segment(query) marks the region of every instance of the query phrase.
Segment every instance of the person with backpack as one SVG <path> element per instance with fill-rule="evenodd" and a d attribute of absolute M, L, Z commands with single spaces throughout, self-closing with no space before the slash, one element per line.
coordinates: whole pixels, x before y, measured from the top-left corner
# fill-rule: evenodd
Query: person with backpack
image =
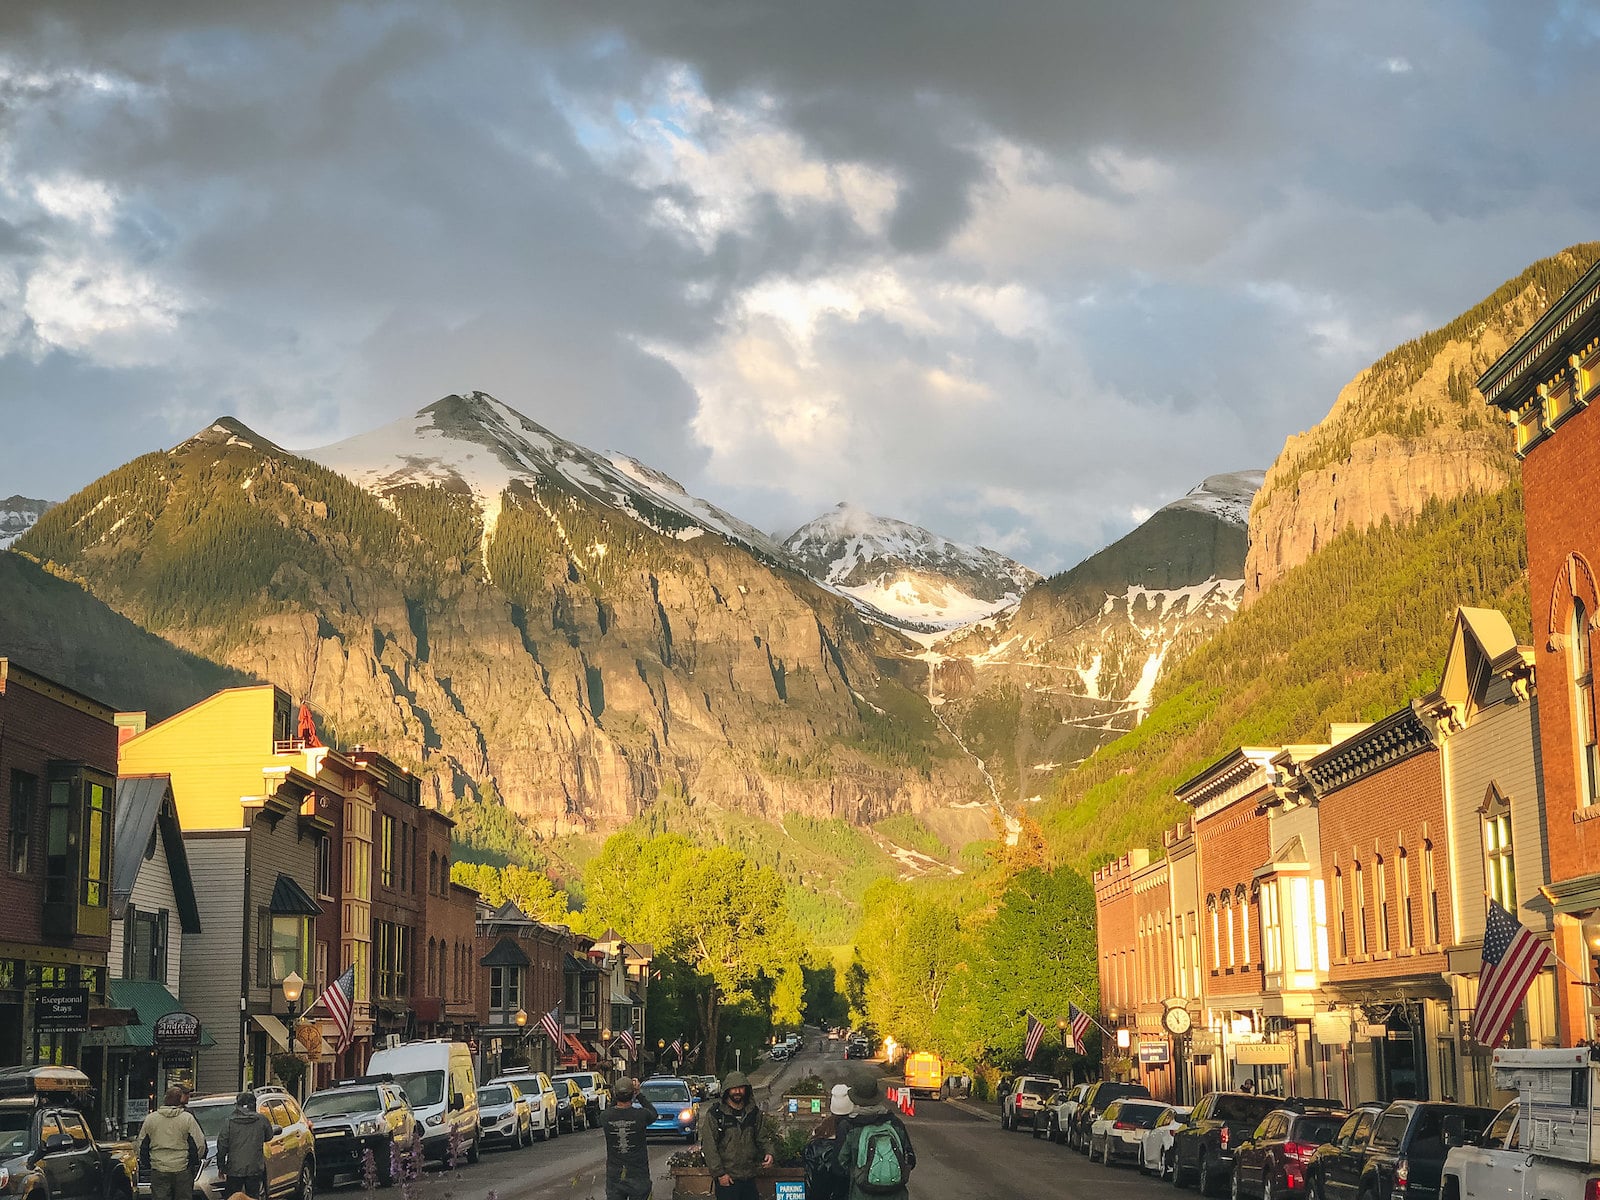
<path fill-rule="evenodd" d="M 266 1195 L 266 1172 L 265 1147 L 273 1135 L 273 1124 L 258 1111 L 256 1095 L 252 1090 L 237 1094 L 234 1110 L 217 1136 L 216 1163 L 228 1195 L 243 1194 L 253 1200 L 259 1200 Z"/>
<path fill-rule="evenodd" d="M 172 1086 L 165 1092 L 165 1104 L 149 1114 L 143 1121 L 137 1143 L 138 1162 L 149 1174 L 151 1200 L 190 1200 L 195 1178 L 205 1157 L 207 1140 L 196 1119 L 185 1107 L 186 1097 L 182 1087 Z"/>
<path fill-rule="evenodd" d="M 866 1078 L 850 1086 L 848 1095 L 855 1111 L 841 1120 L 837 1158 L 848 1179 L 847 1200 L 908 1200 L 907 1181 L 916 1161 L 910 1138 L 900 1117 L 882 1103 L 879 1082 L 874 1078 Z"/>
<path fill-rule="evenodd" d="M 647 1142 L 648 1126 L 658 1118 L 658 1111 L 639 1091 L 638 1079 L 619 1081 L 612 1093 L 612 1104 L 603 1113 L 601 1119 L 607 1151 L 606 1200 L 650 1200 L 652 1188 Z"/>
<path fill-rule="evenodd" d="M 698 1132 L 706 1163 L 712 1175 L 716 1200 L 758 1200 L 756 1177 L 758 1170 L 773 1163 L 773 1148 L 747 1076 L 736 1070 L 726 1077 L 716 1102 L 705 1107 L 699 1122 Z"/>
<path fill-rule="evenodd" d="M 848 1180 L 841 1168 L 837 1156 L 839 1130 L 844 1118 L 854 1111 L 846 1084 L 833 1086 L 829 1103 L 829 1114 L 815 1125 L 803 1152 L 803 1158 L 806 1174 L 806 1200 L 847 1200 Z"/>

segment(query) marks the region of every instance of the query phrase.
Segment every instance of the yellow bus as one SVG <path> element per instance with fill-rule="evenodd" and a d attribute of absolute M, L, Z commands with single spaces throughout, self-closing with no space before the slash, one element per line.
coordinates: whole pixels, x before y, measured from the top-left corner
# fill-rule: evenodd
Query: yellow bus
<path fill-rule="evenodd" d="M 919 1096 L 936 1099 L 941 1098 L 944 1079 L 943 1063 L 938 1056 L 924 1051 L 906 1056 L 903 1081 L 913 1097 Z"/>

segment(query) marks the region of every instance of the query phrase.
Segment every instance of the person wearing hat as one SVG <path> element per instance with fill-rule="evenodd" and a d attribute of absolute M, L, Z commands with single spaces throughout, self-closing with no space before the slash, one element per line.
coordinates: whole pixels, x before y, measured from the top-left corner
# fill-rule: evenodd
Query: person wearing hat
<path fill-rule="evenodd" d="M 706 1163 L 713 1177 L 716 1200 L 757 1200 L 756 1172 L 773 1163 L 773 1149 L 747 1077 L 737 1069 L 725 1078 L 721 1093 L 715 1102 L 707 1105 L 700 1119 L 698 1131 Z"/>
<path fill-rule="evenodd" d="M 272 1124 L 258 1110 L 255 1092 L 243 1091 L 237 1095 L 235 1109 L 218 1134 L 216 1154 L 218 1175 L 224 1180 L 224 1191 L 230 1196 L 242 1193 L 254 1200 L 260 1200 L 265 1194 L 265 1145 L 272 1135 Z"/>
<path fill-rule="evenodd" d="M 848 1096 L 854 1111 L 839 1120 L 837 1161 L 847 1180 L 847 1190 L 842 1194 L 850 1200 L 907 1200 L 906 1179 L 917 1161 L 910 1137 L 898 1114 L 883 1104 L 878 1079 L 867 1075 L 850 1086 Z M 873 1157 L 881 1157 L 881 1168 L 899 1173 L 899 1186 L 885 1189 L 882 1183 L 870 1190 L 861 1185 L 859 1176 L 870 1168 Z"/>
<path fill-rule="evenodd" d="M 619 1080 L 611 1094 L 611 1105 L 604 1110 L 601 1121 L 607 1153 L 606 1200 L 649 1200 L 652 1188 L 647 1141 L 647 1128 L 659 1117 L 658 1110 L 640 1093 L 637 1079 Z"/>
<path fill-rule="evenodd" d="M 182 1088 L 175 1086 L 167 1088 L 164 1105 L 147 1115 L 141 1126 L 137 1147 L 138 1162 L 149 1172 L 151 1200 L 190 1200 L 195 1177 L 205 1156 L 206 1138 L 194 1116 L 184 1107 L 185 1095 Z"/>
<path fill-rule="evenodd" d="M 848 1180 L 841 1168 L 837 1156 L 839 1127 L 843 1119 L 855 1110 L 845 1083 L 834 1085 L 830 1094 L 828 1114 L 815 1125 L 803 1153 L 806 1176 L 806 1195 L 809 1200 L 845 1200 L 848 1190 Z"/>

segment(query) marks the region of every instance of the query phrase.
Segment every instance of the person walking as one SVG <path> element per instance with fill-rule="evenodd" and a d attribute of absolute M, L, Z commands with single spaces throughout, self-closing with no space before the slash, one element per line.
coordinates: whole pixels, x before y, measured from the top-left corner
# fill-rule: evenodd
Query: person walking
<path fill-rule="evenodd" d="M 222 1178 L 229 1196 L 241 1193 L 255 1200 L 261 1200 L 265 1193 L 265 1147 L 272 1134 L 272 1123 L 258 1111 L 255 1092 L 245 1091 L 237 1095 L 234 1110 L 218 1134 L 216 1155 L 218 1175 Z"/>
<path fill-rule="evenodd" d="M 191 1200 L 195 1177 L 205 1156 L 206 1138 L 194 1116 L 184 1106 L 186 1097 L 182 1087 L 173 1086 L 166 1089 L 164 1105 L 147 1115 L 142 1124 L 138 1139 L 138 1161 L 150 1176 L 150 1200 Z"/>
<path fill-rule="evenodd" d="M 855 1110 L 839 1122 L 838 1161 L 848 1180 L 846 1195 L 849 1200 L 908 1200 L 907 1180 L 917 1161 L 910 1137 L 898 1114 L 883 1104 L 878 1079 L 867 1076 L 851 1086 L 848 1095 Z"/>
<path fill-rule="evenodd" d="M 715 1200 L 758 1200 L 756 1176 L 760 1168 L 772 1165 L 773 1147 L 763 1124 L 761 1111 L 754 1101 L 752 1089 L 745 1074 L 737 1070 L 725 1077 L 720 1095 L 715 1103 L 707 1106 L 700 1119 L 698 1131 L 706 1162 L 713 1179 Z"/>
<path fill-rule="evenodd" d="M 838 1137 L 842 1120 L 855 1110 L 846 1084 L 837 1084 L 831 1091 L 828 1114 L 815 1125 L 803 1153 L 806 1173 L 806 1195 L 809 1200 L 847 1200 L 848 1181 L 840 1166 L 838 1158 Z"/>
<path fill-rule="evenodd" d="M 619 1080 L 612 1094 L 612 1104 L 602 1112 L 601 1121 L 607 1156 L 606 1179 L 606 1200 L 649 1200 L 652 1188 L 647 1142 L 647 1129 L 658 1117 L 658 1112 L 648 1099 L 640 1094 L 638 1079 Z"/>

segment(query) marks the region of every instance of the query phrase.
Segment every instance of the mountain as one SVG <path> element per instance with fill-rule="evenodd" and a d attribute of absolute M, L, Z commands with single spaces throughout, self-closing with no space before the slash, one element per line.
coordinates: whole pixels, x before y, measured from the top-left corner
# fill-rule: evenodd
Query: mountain
<path fill-rule="evenodd" d="M 1600 257 L 1600 243 L 1585 243 L 1539 261 L 1450 322 L 1394 349 L 1355 377 L 1339 394 L 1329 413 L 1314 429 L 1290 437 L 1269 471 L 1250 517 L 1246 599 L 1248 603 L 1344 530 L 1411 521 L 1427 503 L 1468 493 L 1497 491 L 1517 477 L 1515 458 L 1502 421 L 1484 405 L 1473 381 Z"/>
<path fill-rule="evenodd" d="M 935 720 L 925 696 L 928 669 L 902 637 L 865 620 L 851 601 L 808 580 L 771 539 L 631 460 L 601 456 L 562 439 L 486 395 L 450 396 L 378 431 L 298 455 L 223 417 L 171 451 L 146 455 L 110 473 L 44 515 L 16 548 L 171 643 L 306 698 L 340 742 L 366 742 L 413 768 L 433 801 L 501 805 L 540 837 L 610 830 L 667 797 L 710 811 L 868 824 L 911 812 L 957 832 L 985 823 L 956 809 L 986 799 L 977 766 Z"/>
<path fill-rule="evenodd" d="M 927 654 L 934 663 L 933 696 L 948 710 L 941 713 L 1007 792 L 1018 799 L 1038 798 L 1054 775 L 1135 726 L 1147 712 L 1154 687 L 1172 665 L 1215 634 L 1236 612 L 1243 589 L 1247 514 L 1263 472 L 1243 471 L 1209 477 L 1187 494 L 1161 508 L 1129 534 L 1074 567 L 1031 588 L 1014 611 L 936 643 Z"/>
<path fill-rule="evenodd" d="M 0 501 L 0 551 L 8 548 L 34 525 L 42 514 L 54 505 L 50 501 L 31 499 L 17 494 Z"/>
<path fill-rule="evenodd" d="M 1025 590 L 1040 579 L 1039 574 L 995 551 L 954 542 L 907 522 L 877 516 L 844 502 L 799 528 L 783 542 L 782 548 L 812 579 L 839 590 L 866 604 L 870 615 L 880 615 L 902 628 L 927 633 L 953 629 L 987 618 L 1016 604 Z"/>

